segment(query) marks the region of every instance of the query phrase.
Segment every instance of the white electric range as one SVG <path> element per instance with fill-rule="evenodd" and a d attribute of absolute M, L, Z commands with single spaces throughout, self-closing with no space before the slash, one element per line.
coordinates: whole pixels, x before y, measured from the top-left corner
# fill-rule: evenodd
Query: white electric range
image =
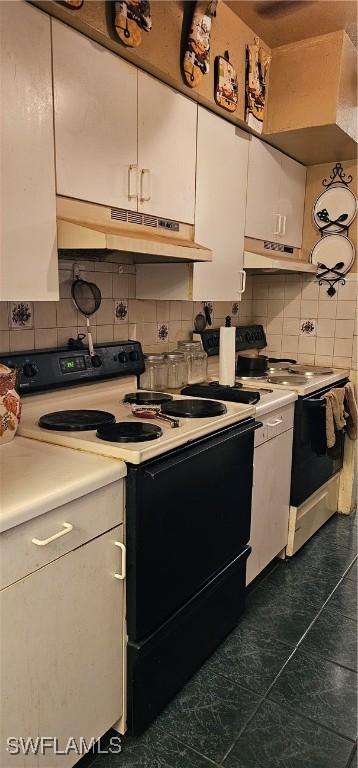
<path fill-rule="evenodd" d="M 249 555 L 254 439 L 259 426 L 254 419 L 257 396 L 250 392 L 243 403 L 199 399 L 159 393 L 161 413 L 180 419 L 177 427 L 159 419 L 139 418 L 132 413 L 132 404 L 124 401 L 131 392 L 138 397 L 136 377 L 143 371 L 144 361 L 140 344 L 132 340 L 96 347 L 96 361 L 92 360 L 86 349 L 61 349 L 9 354 L 0 361 L 19 370 L 19 391 L 25 394 L 19 434 L 32 442 L 52 443 L 75 455 L 75 450 L 98 455 L 98 462 L 115 458 L 126 461 L 124 534 L 127 568 L 126 584 L 127 658 L 127 706 L 129 731 L 140 734 L 238 622 L 245 605 L 246 565 Z M 102 518 L 106 511 L 100 507 L 90 512 Z M 133 431 L 139 432 L 139 442 L 132 441 Z M 158 663 L 167 671 L 158 677 Z M 184 405 L 185 413 L 170 413 L 172 408 L 181 410 Z M 148 399 L 153 406 L 153 392 Z"/>

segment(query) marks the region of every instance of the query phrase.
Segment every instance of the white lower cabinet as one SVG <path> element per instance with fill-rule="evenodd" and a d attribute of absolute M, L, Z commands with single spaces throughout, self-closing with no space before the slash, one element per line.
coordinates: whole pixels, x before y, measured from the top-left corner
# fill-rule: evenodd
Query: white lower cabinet
<path fill-rule="evenodd" d="M 59 750 L 65 748 L 71 736 L 79 746 L 82 737 L 88 743 L 92 737 L 98 738 L 120 719 L 123 711 L 123 646 L 124 580 L 114 576 L 121 571 L 123 553 L 116 542 L 123 542 L 123 525 L 119 525 L 7 587 L 0 592 L 1 637 L 0 656 L 1 688 L 1 747 L 0 764 L 5 768 L 68 768 L 78 762 L 79 756 L 72 752 L 67 755 L 54 755 L 51 746 L 42 755 L 10 755 L 6 750 L 6 740 L 10 737 L 57 737 Z"/>
<path fill-rule="evenodd" d="M 246 583 L 248 584 L 286 547 L 288 538 L 288 530 L 293 432 L 292 426 L 293 420 L 293 407 L 288 406 L 283 409 L 281 414 L 279 410 L 262 419 L 263 426 L 256 434 L 254 457 L 254 463 L 250 542 L 252 550 L 247 563 L 247 574 Z M 285 430 L 279 434 L 280 428 Z"/>

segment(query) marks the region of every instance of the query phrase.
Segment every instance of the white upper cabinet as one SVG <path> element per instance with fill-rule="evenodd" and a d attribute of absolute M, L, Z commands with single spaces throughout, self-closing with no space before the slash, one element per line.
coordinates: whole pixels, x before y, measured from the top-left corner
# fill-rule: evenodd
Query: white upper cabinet
<path fill-rule="evenodd" d="M 197 106 L 194 102 L 143 72 L 138 71 L 138 164 L 140 169 L 138 210 L 145 213 L 194 224 L 195 192 L 196 138 Z"/>
<path fill-rule="evenodd" d="M 212 249 L 213 259 L 211 263 L 196 263 L 193 268 L 193 300 L 229 301 L 240 298 L 243 285 L 243 260 L 249 136 L 238 129 L 232 124 L 200 107 L 198 113 L 197 163 L 196 190 L 195 241 Z"/>
<path fill-rule="evenodd" d="M 281 227 L 282 233 L 280 240 L 289 245 L 300 248 L 302 244 L 302 235 L 304 210 L 306 175 L 306 167 L 287 156 L 282 155 L 281 169 L 280 200 Z"/>
<path fill-rule="evenodd" d="M 245 234 L 249 237 L 277 242 L 300 248 L 302 241 L 303 215 L 305 192 L 306 168 L 299 163 L 291 159 L 276 149 L 253 136 L 250 143 L 246 220 Z"/>
<path fill-rule="evenodd" d="M 136 183 L 136 172 L 130 173 L 130 166 L 137 164 L 137 70 L 119 57 L 60 22 L 53 20 L 53 64 L 55 119 L 57 194 L 76 198 L 105 205 L 137 210 Z"/>
<path fill-rule="evenodd" d="M 0 300 L 58 300 L 58 270 L 56 236 L 56 215 L 51 62 L 50 17 L 26 2 L 1 2 L 0 7 L 0 69 L 1 75 L 0 98 L 2 105 L 0 112 L 1 212 L 0 279 Z"/>

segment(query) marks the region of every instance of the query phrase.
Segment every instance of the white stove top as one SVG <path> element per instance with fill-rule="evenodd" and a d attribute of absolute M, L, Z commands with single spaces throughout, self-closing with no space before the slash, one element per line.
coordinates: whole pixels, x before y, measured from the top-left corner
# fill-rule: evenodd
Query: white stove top
<path fill-rule="evenodd" d="M 138 423 L 139 419 L 132 415 L 131 406 L 123 403 L 124 394 L 136 391 L 136 380 L 134 376 L 95 384 L 83 385 L 30 396 L 23 399 L 23 409 L 18 434 L 29 438 L 122 460 L 137 464 L 160 455 L 177 447 L 253 416 L 255 412 L 255 406 L 225 402 L 227 412 L 220 416 L 200 418 L 180 418 L 180 428 L 173 428 L 159 420 L 146 420 L 151 424 L 157 424 L 162 430 L 162 437 L 148 442 L 124 443 L 114 443 L 101 440 L 96 437 L 96 431 L 74 432 L 52 431 L 39 427 L 38 422 L 40 416 L 50 412 L 71 409 L 98 409 L 108 411 L 114 415 L 117 421 L 128 421 Z M 174 399 L 191 399 L 175 394 Z"/>
<path fill-rule="evenodd" d="M 342 369 L 333 369 L 332 373 L 315 375 L 310 369 L 308 376 L 301 375 L 297 376 L 288 372 L 276 370 L 274 376 L 284 375 L 285 379 L 284 383 L 277 383 L 269 380 L 266 376 L 259 378 L 250 377 L 244 378 L 237 378 L 236 381 L 242 384 L 244 389 L 253 389 L 258 391 L 268 389 L 273 391 L 282 390 L 290 390 L 295 392 L 299 395 L 307 395 L 325 387 L 332 385 L 345 378 L 349 377 L 349 371 Z M 211 379 L 217 379 L 219 370 L 219 356 L 214 356 L 209 358 L 209 373 Z M 297 364 L 297 368 L 302 369 L 306 366 Z M 307 366 L 307 370 L 312 367 Z M 262 394 L 261 399 L 264 399 Z"/>

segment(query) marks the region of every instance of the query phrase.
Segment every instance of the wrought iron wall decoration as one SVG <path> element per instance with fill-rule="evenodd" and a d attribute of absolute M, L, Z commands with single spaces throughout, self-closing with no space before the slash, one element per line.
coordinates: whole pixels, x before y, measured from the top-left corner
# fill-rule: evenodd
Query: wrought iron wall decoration
<path fill-rule="evenodd" d="M 324 189 L 317 198 L 313 207 L 312 216 L 315 227 L 319 230 L 320 239 L 313 247 L 311 253 L 311 262 L 318 267 L 316 276 L 321 286 L 326 282 L 328 286 L 327 295 L 335 296 L 337 283 L 345 284 L 345 276 L 352 266 L 355 259 L 355 247 L 348 237 L 349 227 L 357 213 L 357 198 L 349 186 L 352 181 L 352 176 L 345 174 L 342 165 L 338 161 L 333 168 L 330 177 L 322 180 L 322 185 Z"/>

